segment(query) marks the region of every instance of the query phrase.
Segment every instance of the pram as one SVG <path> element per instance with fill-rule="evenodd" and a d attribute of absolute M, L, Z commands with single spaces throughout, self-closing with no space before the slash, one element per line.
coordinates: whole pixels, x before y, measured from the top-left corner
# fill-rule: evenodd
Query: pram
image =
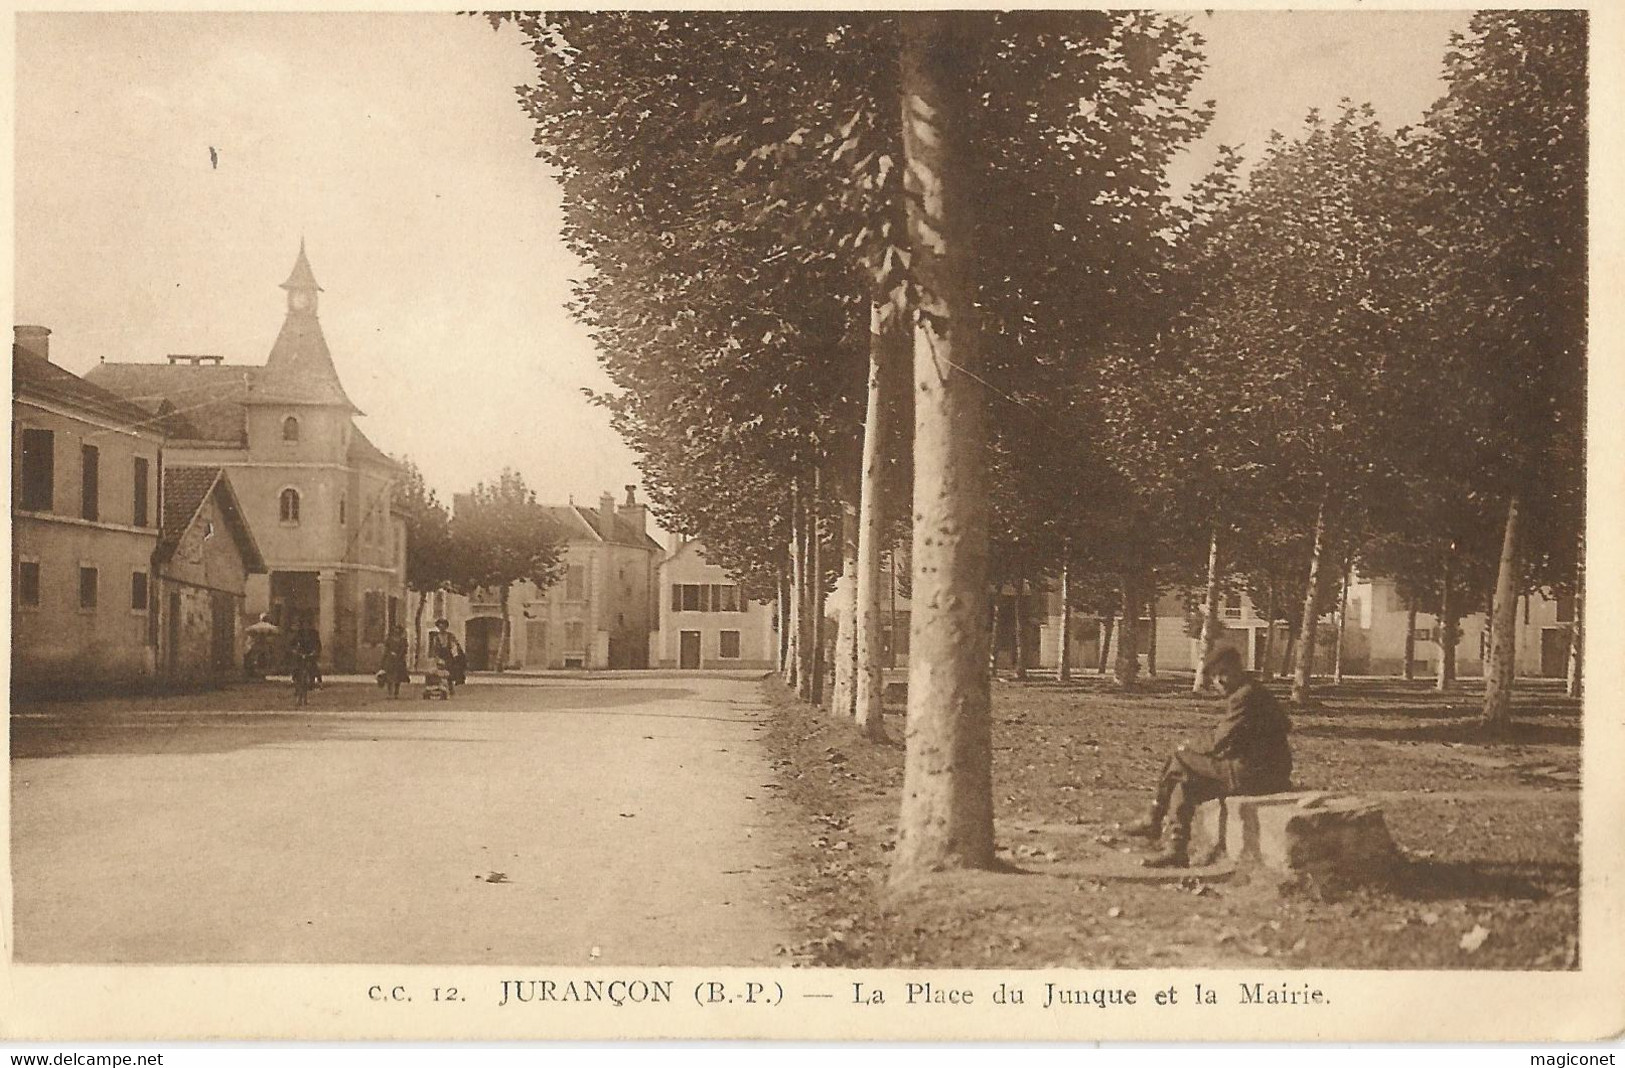
<path fill-rule="evenodd" d="M 425 682 L 422 696 L 424 700 L 436 699 L 449 700 L 452 695 L 452 686 L 448 664 L 441 658 L 425 674 Z"/>

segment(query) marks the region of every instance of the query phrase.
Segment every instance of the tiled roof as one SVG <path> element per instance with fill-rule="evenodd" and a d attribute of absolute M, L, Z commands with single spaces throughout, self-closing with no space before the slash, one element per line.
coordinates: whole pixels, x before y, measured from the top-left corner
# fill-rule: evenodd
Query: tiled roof
<path fill-rule="evenodd" d="M 629 522 L 617 513 L 606 528 L 605 518 L 600 511 L 579 506 L 571 506 L 570 510 L 579 514 L 580 519 L 598 539 L 611 543 L 649 549 L 658 552 L 662 551 L 658 542 L 638 530 Z"/>
<path fill-rule="evenodd" d="M 266 566 L 228 477 L 222 468 L 201 466 L 167 466 L 163 472 L 162 522 L 157 555 L 160 562 L 169 560 L 210 494 L 215 495 L 221 513 L 236 543 L 249 573 L 264 573 Z"/>
<path fill-rule="evenodd" d="M 290 310 L 256 383 L 259 398 L 268 401 L 296 404 L 324 404 L 343 405 L 358 413 L 358 409 L 346 394 L 340 382 L 318 320 L 314 313 Z"/>
<path fill-rule="evenodd" d="M 139 363 L 103 363 L 89 371 L 86 380 L 159 415 L 158 425 L 173 437 L 239 445 L 246 444 L 246 413 L 244 405 L 254 391 L 254 380 L 261 368 L 241 366 Z"/>
<path fill-rule="evenodd" d="M 71 373 L 42 357 L 13 347 L 13 381 L 14 397 L 28 396 L 39 400 L 52 401 L 125 426 L 142 429 L 157 434 L 163 431 L 153 423 L 153 413 L 132 403 L 107 389 Z"/>

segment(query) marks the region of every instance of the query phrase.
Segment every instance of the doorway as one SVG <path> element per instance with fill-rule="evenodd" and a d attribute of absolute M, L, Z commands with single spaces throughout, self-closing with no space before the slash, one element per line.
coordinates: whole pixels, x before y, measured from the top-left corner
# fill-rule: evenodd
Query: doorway
<path fill-rule="evenodd" d="M 1566 628 L 1543 628 L 1541 632 L 1541 676 L 1551 678 L 1561 678 L 1567 676 L 1569 647 L 1569 635 Z"/>
<path fill-rule="evenodd" d="M 701 664 L 701 633 L 697 631 L 680 631 L 680 651 L 679 668 L 684 669 L 698 669 Z"/>
<path fill-rule="evenodd" d="M 502 619 L 495 617 L 476 617 L 468 620 L 465 626 L 465 649 L 469 670 L 480 671 L 495 670 L 500 653 Z"/>

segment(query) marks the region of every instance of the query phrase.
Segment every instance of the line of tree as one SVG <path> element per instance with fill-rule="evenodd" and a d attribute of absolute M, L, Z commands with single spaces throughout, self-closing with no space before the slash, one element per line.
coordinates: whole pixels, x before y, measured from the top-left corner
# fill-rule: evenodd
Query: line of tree
<path fill-rule="evenodd" d="M 527 580 L 543 591 L 563 577 L 564 541 L 520 473 L 506 467 L 494 481 L 480 483 L 458 498 L 455 514 L 425 481 L 419 469 L 410 459 L 403 461 L 403 474 L 395 489 L 394 509 L 404 520 L 407 538 L 405 585 L 418 598 L 413 609 L 412 662 L 422 648 L 425 607 L 434 593 L 442 591 L 471 595 L 479 590 L 494 591 L 500 606 L 502 626 L 496 665 L 501 672 L 511 659 L 509 597 L 512 584 Z"/>
<path fill-rule="evenodd" d="M 912 604 L 904 798 L 895 873 L 993 864 L 988 650 L 999 590 L 1038 591 L 1062 575 L 1067 604 L 1117 617 L 1117 684 L 1136 685 L 1139 618 L 1159 589 L 1200 590 L 1199 632 L 1212 643 L 1224 590 L 1248 589 L 1271 617 L 1295 622 L 1294 698 L 1308 702 L 1322 614 L 1344 597 L 1350 572 L 1392 575 L 1415 606 L 1450 622 L 1481 606 L 1494 609 L 1484 720 L 1493 729 L 1508 719 L 1515 597 L 1528 590 L 1577 588 L 1583 491 L 1586 16 L 1572 12 L 1482 12 L 1444 58 L 1447 92 L 1418 128 L 1390 131 L 1354 102 L 1271 140 L 1254 161 L 1229 148 L 1186 197 L 1171 194 L 1167 165 L 1206 130 L 1214 107 L 1191 96 L 1203 68 L 1202 43 L 1189 18 L 1124 12 L 678 13 L 507 14 L 535 56 L 537 80 L 517 90 L 542 157 L 564 189 L 564 238 L 587 267 L 574 310 L 592 331 L 615 390 L 597 398 L 642 460 L 653 509 L 668 530 L 701 537 L 756 598 L 778 603 L 784 681 L 881 737 L 880 556 L 906 543 Z M 827 596 L 838 590 L 833 641 L 823 635 Z"/>

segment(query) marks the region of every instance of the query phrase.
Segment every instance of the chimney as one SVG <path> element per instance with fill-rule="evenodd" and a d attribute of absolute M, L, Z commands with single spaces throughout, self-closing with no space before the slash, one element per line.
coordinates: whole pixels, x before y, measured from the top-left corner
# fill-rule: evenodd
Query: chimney
<path fill-rule="evenodd" d="M 604 528 L 603 532 L 606 538 L 612 537 L 615 529 L 615 501 L 613 495 L 607 491 L 601 495 L 599 511 Z"/>
<path fill-rule="evenodd" d="M 20 350 L 49 361 L 49 338 L 51 331 L 47 326 L 18 324 L 14 328 L 14 350 Z"/>
<path fill-rule="evenodd" d="M 619 512 L 633 528 L 641 535 L 647 533 L 647 507 L 635 501 L 635 485 L 625 485 L 626 497 L 625 502 Z"/>

